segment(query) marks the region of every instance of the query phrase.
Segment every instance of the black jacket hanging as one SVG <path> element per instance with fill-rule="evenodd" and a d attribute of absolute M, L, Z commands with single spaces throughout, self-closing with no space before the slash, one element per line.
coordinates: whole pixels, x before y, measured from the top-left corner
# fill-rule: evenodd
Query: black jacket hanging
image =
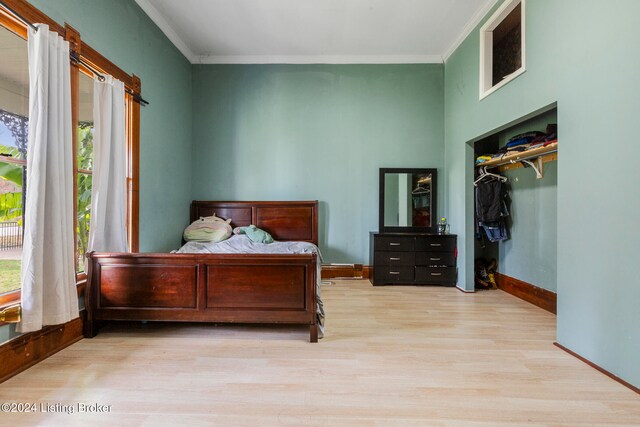
<path fill-rule="evenodd" d="M 484 181 L 479 183 L 476 188 L 476 209 L 477 221 L 485 223 L 501 221 L 503 214 L 504 200 L 506 193 L 506 189 L 504 183 L 498 180 L 494 180 L 490 181 Z"/>

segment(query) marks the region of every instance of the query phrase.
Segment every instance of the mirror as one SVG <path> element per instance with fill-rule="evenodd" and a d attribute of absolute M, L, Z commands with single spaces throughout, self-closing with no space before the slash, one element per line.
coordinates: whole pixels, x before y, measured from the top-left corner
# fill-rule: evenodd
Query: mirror
<path fill-rule="evenodd" d="M 437 220 L 436 202 L 437 198 L 437 169 L 380 168 L 380 201 L 379 218 L 380 232 L 435 232 Z"/>

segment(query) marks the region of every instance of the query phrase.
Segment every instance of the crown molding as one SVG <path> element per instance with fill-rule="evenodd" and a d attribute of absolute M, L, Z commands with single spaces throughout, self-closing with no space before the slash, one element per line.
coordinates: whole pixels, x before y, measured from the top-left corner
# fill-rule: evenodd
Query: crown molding
<path fill-rule="evenodd" d="M 147 0 L 134 0 L 138 5 L 160 29 L 174 45 L 185 57 L 192 64 L 196 62 L 197 57 L 176 32 L 173 28 L 157 9 Z"/>
<path fill-rule="evenodd" d="M 197 56 L 194 63 L 201 64 L 401 64 L 416 63 L 439 64 L 443 63 L 443 58 L 439 55 L 234 55 L 230 56 L 210 55 Z"/>
<path fill-rule="evenodd" d="M 436 64 L 446 62 L 455 51 L 479 24 L 490 11 L 500 0 L 487 0 L 486 4 L 474 14 L 461 33 L 443 55 L 228 55 L 196 55 L 187 45 L 163 16 L 148 0 L 134 0 L 138 5 L 150 18 L 185 57 L 191 64 L 385 64 L 418 63 Z"/>
<path fill-rule="evenodd" d="M 478 10 L 466 25 L 464 29 L 461 33 L 443 55 L 443 62 L 447 62 L 450 57 L 464 41 L 481 22 L 484 18 L 491 10 L 500 0 L 488 0 L 485 5 L 485 6 Z"/>

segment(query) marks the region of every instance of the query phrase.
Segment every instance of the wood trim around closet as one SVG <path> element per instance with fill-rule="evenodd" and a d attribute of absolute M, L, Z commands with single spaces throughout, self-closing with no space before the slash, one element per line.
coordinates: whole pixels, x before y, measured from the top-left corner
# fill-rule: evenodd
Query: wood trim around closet
<path fill-rule="evenodd" d="M 498 288 L 519 298 L 554 314 L 557 314 L 557 295 L 553 292 L 500 273 L 495 273 L 496 283 Z"/>

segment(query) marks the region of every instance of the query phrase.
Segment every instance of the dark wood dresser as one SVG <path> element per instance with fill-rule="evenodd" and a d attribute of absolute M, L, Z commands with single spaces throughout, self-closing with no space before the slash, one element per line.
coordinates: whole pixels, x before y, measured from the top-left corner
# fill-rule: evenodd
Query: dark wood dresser
<path fill-rule="evenodd" d="M 455 286 L 457 279 L 457 269 L 456 265 L 457 251 L 457 236 L 450 234 L 445 235 L 422 233 L 388 233 L 370 232 L 370 263 L 373 267 L 373 274 L 370 280 L 373 285 L 390 285 L 394 284 L 415 285 L 432 285 Z"/>

